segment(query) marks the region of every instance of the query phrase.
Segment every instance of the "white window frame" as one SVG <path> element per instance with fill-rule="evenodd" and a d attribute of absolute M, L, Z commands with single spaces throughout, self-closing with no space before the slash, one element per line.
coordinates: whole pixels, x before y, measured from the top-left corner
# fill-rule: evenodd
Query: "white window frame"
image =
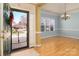
<path fill-rule="evenodd" d="M 53 31 L 55 31 L 55 19 L 54 18 L 46 17 L 42 16 L 44 17 L 41 17 L 41 24 L 42 22 L 44 25 L 44 31 L 40 31 L 42 32 L 51 32 L 50 26 L 51 27 L 50 25 L 52 24 L 50 23 L 52 19 L 53 21 L 53 25 L 52 23 L 53 27 Z M 49 22 L 48 25 L 49 30 L 47 31 L 46 28 L 46 24 L 47 26 L 46 21 L 48 21 Z M 45 22 L 43 23 L 42 20 L 43 21 Z M 44 19 L 45 20 L 43 20 L 43 19 Z M 49 21 L 48 20 L 49 18 Z"/>

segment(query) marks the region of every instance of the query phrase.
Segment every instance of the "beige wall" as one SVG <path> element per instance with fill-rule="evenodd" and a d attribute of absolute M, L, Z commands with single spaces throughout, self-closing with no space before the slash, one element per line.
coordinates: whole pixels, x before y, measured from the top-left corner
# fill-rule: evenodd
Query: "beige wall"
<path fill-rule="evenodd" d="M 41 36 L 40 31 L 41 33 L 41 28 L 40 23 L 41 25 L 40 21 L 41 17 L 41 6 L 37 5 L 36 8 L 36 42 L 37 46 L 41 46 L 42 41 L 41 40 Z"/>

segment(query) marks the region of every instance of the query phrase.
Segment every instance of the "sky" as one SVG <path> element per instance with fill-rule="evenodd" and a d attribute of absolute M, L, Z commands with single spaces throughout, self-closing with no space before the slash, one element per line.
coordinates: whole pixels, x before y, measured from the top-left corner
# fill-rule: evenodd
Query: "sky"
<path fill-rule="evenodd" d="M 15 11 L 13 11 L 14 19 L 13 21 L 16 23 L 17 23 L 21 20 L 21 16 L 26 16 L 26 13 L 19 12 Z"/>

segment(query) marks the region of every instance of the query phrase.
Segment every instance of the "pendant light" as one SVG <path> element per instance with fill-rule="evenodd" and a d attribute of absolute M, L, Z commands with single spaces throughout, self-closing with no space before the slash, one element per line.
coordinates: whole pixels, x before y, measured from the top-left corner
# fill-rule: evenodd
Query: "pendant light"
<path fill-rule="evenodd" d="M 67 12 L 67 6 L 65 2 L 64 7 L 64 12 L 62 16 L 61 14 L 61 18 L 65 20 L 69 19 L 70 17 L 69 13 L 68 15 Z"/>

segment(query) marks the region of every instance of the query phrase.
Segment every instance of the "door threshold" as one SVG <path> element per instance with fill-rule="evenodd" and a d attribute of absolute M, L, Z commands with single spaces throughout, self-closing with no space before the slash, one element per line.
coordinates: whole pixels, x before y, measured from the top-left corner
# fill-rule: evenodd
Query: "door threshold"
<path fill-rule="evenodd" d="M 30 48 L 28 47 L 20 47 L 22 48 L 13 49 L 11 52 L 11 53 L 14 52 L 23 50 L 28 49 Z"/>

